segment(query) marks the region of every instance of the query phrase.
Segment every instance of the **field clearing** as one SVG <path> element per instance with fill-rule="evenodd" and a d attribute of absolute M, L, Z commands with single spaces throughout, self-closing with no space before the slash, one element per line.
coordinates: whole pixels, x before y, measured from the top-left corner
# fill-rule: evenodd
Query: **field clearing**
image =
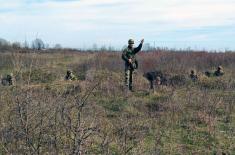
<path fill-rule="evenodd" d="M 4 76 L 12 72 L 16 78 L 16 86 L 5 87 L 0 85 L 0 154 L 74 154 L 78 153 L 85 154 L 147 154 L 206 154 L 235 154 L 235 53 L 179 52 L 171 51 L 143 52 L 138 54 L 139 68 L 134 76 L 134 86 L 135 92 L 131 93 L 124 90 L 124 66 L 120 52 L 79 52 L 59 51 L 61 52 L 23 53 L 11 52 L 0 53 L 0 75 Z M 180 86 L 163 86 L 152 92 L 149 88 L 149 82 L 142 76 L 145 72 L 160 70 L 172 76 L 181 75 L 186 77 L 186 82 Z M 218 65 L 223 65 L 225 76 L 207 78 L 203 72 L 215 70 Z M 65 74 L 67 69 L 72 69 L 79 81 L 64 81 Z M 191 69 L 195 69 L 199 76 L 199 81 L 194 83 L 188 77 Z"/>

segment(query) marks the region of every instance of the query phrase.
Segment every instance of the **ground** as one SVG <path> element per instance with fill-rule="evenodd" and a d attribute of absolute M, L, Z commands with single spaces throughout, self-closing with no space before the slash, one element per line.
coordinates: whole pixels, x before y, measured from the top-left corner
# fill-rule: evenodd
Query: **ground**
<path fill-rule="evenodd" d="M 9 87 L 0 86 L 0 125 L 0 154 L 103 154 L 186 154 L 235 154 L 235 110 L 234 106 L 235 98 L 235 53 L 181 52 L 158 51 L 138 54 L 140 69 L 135 73 L 134 82 L 134 93 L 126 92 L 124 86 L 124 65 L 119 52 L 115 53 L 103 52 L 96 53 L 88 52 L 71 52 L 67 51 L 36 53 L 20 53 L 15 51 L 0 54 L 0 74 L 4 75 L 13 72 L 16 77 L 17 85 Z M 143 76 L 147 71 L 161 70 L 170 75 L 184 75 L 187 79 L 184 85 L 164 86 L 157 88 L 154 93 L 149 88 L 149 83 Z M 209 78 L 203 75 L 206 70 L 215 70 L 218 65 L 223 65 L 226 74 L 221 77 L 215 77 Z M 63 81 L 67 69 L 72 69 L 78 78 L 78 81 Z M 199 81 L 193 82 L 188 78 L 191 69 L 195 69 L 199 75 Z"/>

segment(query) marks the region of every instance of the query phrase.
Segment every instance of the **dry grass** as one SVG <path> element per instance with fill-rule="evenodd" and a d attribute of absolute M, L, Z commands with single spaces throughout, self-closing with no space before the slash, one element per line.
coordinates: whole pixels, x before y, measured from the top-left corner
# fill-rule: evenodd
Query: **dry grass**
<path fill-rule="evenodd" d="M 162 51 L 143 53 L 138 54 L 140 67 L 135 76 L 134 80 L 135 92 L 126 94 L 123 87 L 124 73 L 124 67 L 120 53 L 113 53 L 105 52 L 95 53 L 71 52 L 61 51 L 57 53 L 0 53 L 0 74 L 4 75 L 13 71 L 17 78 L 17 86 L 7 87 L 0 86 L 0 154 L 220 154 L 224 153 L 229 154 L 235 154 L 235 120 L 235 110 L 234 106 L 235 98 L 235 69 L 235 53 L 214 53 L 198 52 L 194 53 L 184 52 L 166 52 Z M 149 91 L 148 81 L 141 75 L 148 71 L 160 70 L 171 75 L 182 75 L 186 77 L 191 69 L 196 69 L 200 75 L 199 82 L 193 83 L 188 79 L 183 86 L 167 86 L 159 87 L 155 93 Z M 218 65 L 223 65 L 226 75 L 219 78 L 208 78 L 203 75 L 204 71 L 214 69 Z M 63 81 L 67 68 L 72 68 L 80 80 L 72 82 Z"/>

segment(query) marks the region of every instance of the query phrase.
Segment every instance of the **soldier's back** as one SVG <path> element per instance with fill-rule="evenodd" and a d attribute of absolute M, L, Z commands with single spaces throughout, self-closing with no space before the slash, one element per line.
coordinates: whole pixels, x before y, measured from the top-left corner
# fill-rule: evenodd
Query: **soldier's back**
<path fill-rule="evenodd" d="M 216 77 L 220 76 L 223 76 L 224 74 L 224 72 L 222 71 L 218 71 L 218 70 L 214 72 L 214 76 L 218 76 Z"/>

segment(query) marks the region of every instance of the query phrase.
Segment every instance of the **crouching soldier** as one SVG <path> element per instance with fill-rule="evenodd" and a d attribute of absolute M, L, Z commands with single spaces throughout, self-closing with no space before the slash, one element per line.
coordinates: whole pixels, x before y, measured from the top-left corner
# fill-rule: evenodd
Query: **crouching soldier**
<path fill-rule="evenodd" d="M 144 39 L 141 40 L 141 42 L 137 48 L 134 48 L 134 40 L 132 39 L 131 38 L 128 42 L 128 46 L 127 48 L 123 50 L 122 57 L 122 58 L 125 62 L 125 84 L 131 92 L 132 90 L 133 92 L 132 88 L 133 72 L 134 70 L 138 68 L 138 63 L 136 59 L 135 58 L 136 53 L 138 53 L 141 49 L 144 42 Z"/>
<path fill-rule="evenodd" d="M 217 70 L 214 72 L 214 76 L 218 76 L 216 77 L 220 76 L 223 76 L 224 74 L 222 66 L 218 66 Z"/>
<path fill-rule="evenodd" d="M 66 77 L 65 75 L 65 80 L 72 81 L 78 80 L 77 79 L 77 77 L 73 74 L 72 70 L 67 70 Z"/>
<path fill-rule="evenodd" d="M 1 84 L 4 86 L 14 86 L 15 84 L 15 79 L 13 75 L 13 73 L 11 73 L 6 76 L 7 77 L 1 78 Z"/>
<path fill-rule="evenodd" d="M 143 75 L 149 82 L 150 84 L 150 89 L 154 89 L 153 90 L 155 89 L 155 85 L 161 85 L 162 80 L 161 82 L 161 77 L 163 77 L 163 75 L 161 71 L 155 71 L 151 72 L 148 72 Z"/>
<path fill-rule="evenodd" d="M 206 71 L 205 74 L 206 76 L 211 77 L 217 77 L 225 75 L 224 74 L 222 66 L 218 66 L 217 70 L 213 73 L 213 72 Z"/>
<path fill-rule="evenodd" d="M 195 70 L 191 70 L 190 75 L 189 76 L 192 81 L 195 82 L 198 80 L 198 77 Z"/>

